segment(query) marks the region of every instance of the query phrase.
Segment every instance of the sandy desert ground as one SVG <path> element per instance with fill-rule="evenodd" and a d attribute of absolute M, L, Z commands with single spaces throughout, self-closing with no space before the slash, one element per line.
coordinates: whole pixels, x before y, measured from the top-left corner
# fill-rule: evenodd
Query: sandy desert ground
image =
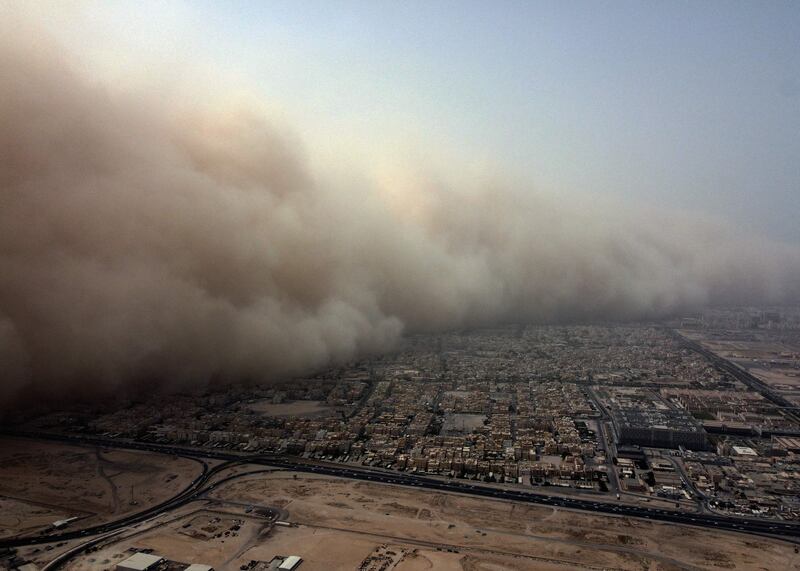
<path fill-rule="evenodd" d="M 172 497 L 187 486 L 200 473 L 202 466 L 196 461 L 164 455 L 133 451 L 111 450 L 38 441 L 33 446 L 31 440 L 2 438 L 0 442 L 0 537 L 32 534 L 46 528 L 56 520 L 74 517 L 80 518 L 69 525 L 71 529 L 86 527 L 138 511 Z"/>
<path fill-rule="evenodd" d="M 800 570 L 800 558 L 789 543 L 735 534 L 582 513 L 385 485 L 283 472 L 245 476 L 220 485 L 203 501 L 196 502 L 183 514 L 174 514 L 162 523 L 132 533 L 74 563 L 68 569 L 91 571 L 109 569 L 132 549 L 148 548 L 174 561 L 207 563 L 219 571 L 234 571 L 253 560 L 269 562 L 274 556 L 296 554 L 305 559 L 299 571 L 330 570 L 418 571 L 430 569 L 460 571 L 600 569 L 640 570 L 715 569 Z M 291 526 L 274 526 L 252 510 L 253 506 L 274 506 Z"/>

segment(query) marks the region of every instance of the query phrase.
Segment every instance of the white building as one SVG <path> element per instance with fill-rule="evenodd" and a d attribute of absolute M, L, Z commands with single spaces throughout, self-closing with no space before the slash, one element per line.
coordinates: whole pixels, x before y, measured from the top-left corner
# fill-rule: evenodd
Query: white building
<path fill-rule="evenodd" d="M 184 571 L 214 571 L 214 570 L 211 566 L 203 564 L 199 564 L 195 563 L 190 565 L 186 567 Z"/>
<path fill-rule="evenodd" d="M 758 454 L 753 448 L 746 446 L 733 446 L 732 449 L 735 455 L 756 457 Z"/>
<path fill-rule="evenodd" d="M 76 517 L 78 516 L 60 520 L 58 520 L 52 523 L 52 527 L 55 529 L 60 529 L 67 526 L 70 523 L 80 518 Z"/>
<path fill-rule="evenodd" d="M 291 571 L 298 567 L 302 560 L 299 556 L 292 555 L 286 558 L 281 564 L 278 569 L 282 571 Z"/>
<path fill-rule="evenodd" d="M 140 552 L 133 555 L 127 559 L 117 564 L 116 569 L 118 571 L 148 571 L 164 561 L 164 558 L 160 556 Z"/>

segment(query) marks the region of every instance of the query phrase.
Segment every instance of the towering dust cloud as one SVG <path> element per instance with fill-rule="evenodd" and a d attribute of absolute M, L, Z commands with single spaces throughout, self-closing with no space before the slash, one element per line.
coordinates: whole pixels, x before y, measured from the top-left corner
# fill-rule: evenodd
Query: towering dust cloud
<path fill-rule="evenodd" d="M 243 379 L 267 380 L 392 347 L 404 332 L 452 328 L 497 322 L 646 317 L 710 302 L 779 301 L 798 295 L 798 251 L 759 240 L 742 240 L 721 226 L 591 205 L 486 183 L 468 191 L 427 184 L 403 190 L 329 181 L 310 171 L 292 139 L 274 131 L 256 109 L 216 108 L 202 103 L 204 85 L 196 88 L 197 104 L 158 103 L 158 94 L 120 94 L 48 46 L 31 49 L 32 38 L 5 32 L 0 39 L 0 278 L 0 403 L 9 404 L 26 395 L 100 394 L 134 388 L 155 378 L 166 389 Z"/>

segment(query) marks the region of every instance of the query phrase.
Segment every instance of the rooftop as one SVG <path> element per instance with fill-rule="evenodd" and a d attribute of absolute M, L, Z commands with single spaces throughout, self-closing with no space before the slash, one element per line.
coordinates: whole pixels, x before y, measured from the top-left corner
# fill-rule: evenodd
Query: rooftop
<path fill-rule="evenodd" d="M 140 571 L 146 571 L 155 565 L 163 561 L 163 557 L 155 555 L 140 552 L 133 555 L 127 559 L 117 564 L 117 569 L 122 569 Z"/>

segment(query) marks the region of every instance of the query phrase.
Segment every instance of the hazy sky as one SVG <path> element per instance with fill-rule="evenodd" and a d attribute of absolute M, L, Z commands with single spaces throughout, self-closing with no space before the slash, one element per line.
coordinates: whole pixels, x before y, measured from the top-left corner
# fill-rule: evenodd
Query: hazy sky
<path fill-rule="evenodd" d="M 94 7 L 82 15 L 90 31 L 79 28 L 80 43 L 91 46 L 94 36 L 113 36 L 120 55 L 137 46 L 137 65 L 149 51 L 155 68 L 171 53 L 177 60 L 209 63 L 247 78 L 287 120 L 316 158 L 367 162 L 420 154 L 438 168 L 459 157 L 459 170 L 472 167 L 519 177 L 551 192 L 612 193 L 657 207 L 661 205 L 712 212 L 779 239 L 800 242 L 800 15 L 798 2 L 229 2 L 201 1 L 184 4 L 113 3 Z"/>
<path fill-rule="evenodd" d="M 166 389 L 215 382 L 285 378 L 395 347 L 405 333 L 481 326 L 504 322 L 565 322 L 662 318 L 714 304 L 796 303 L 800 296 L 800 239 L 798 203 L 800 132 L 797 9 L 792 7 L 703 9 L 596 3 L 556 8 L 525 5 L 386 5 L 63 2 L 0 2 L 0 363 L 0 406 L 27 395 L 119 394 L 156 385 Z"/>

